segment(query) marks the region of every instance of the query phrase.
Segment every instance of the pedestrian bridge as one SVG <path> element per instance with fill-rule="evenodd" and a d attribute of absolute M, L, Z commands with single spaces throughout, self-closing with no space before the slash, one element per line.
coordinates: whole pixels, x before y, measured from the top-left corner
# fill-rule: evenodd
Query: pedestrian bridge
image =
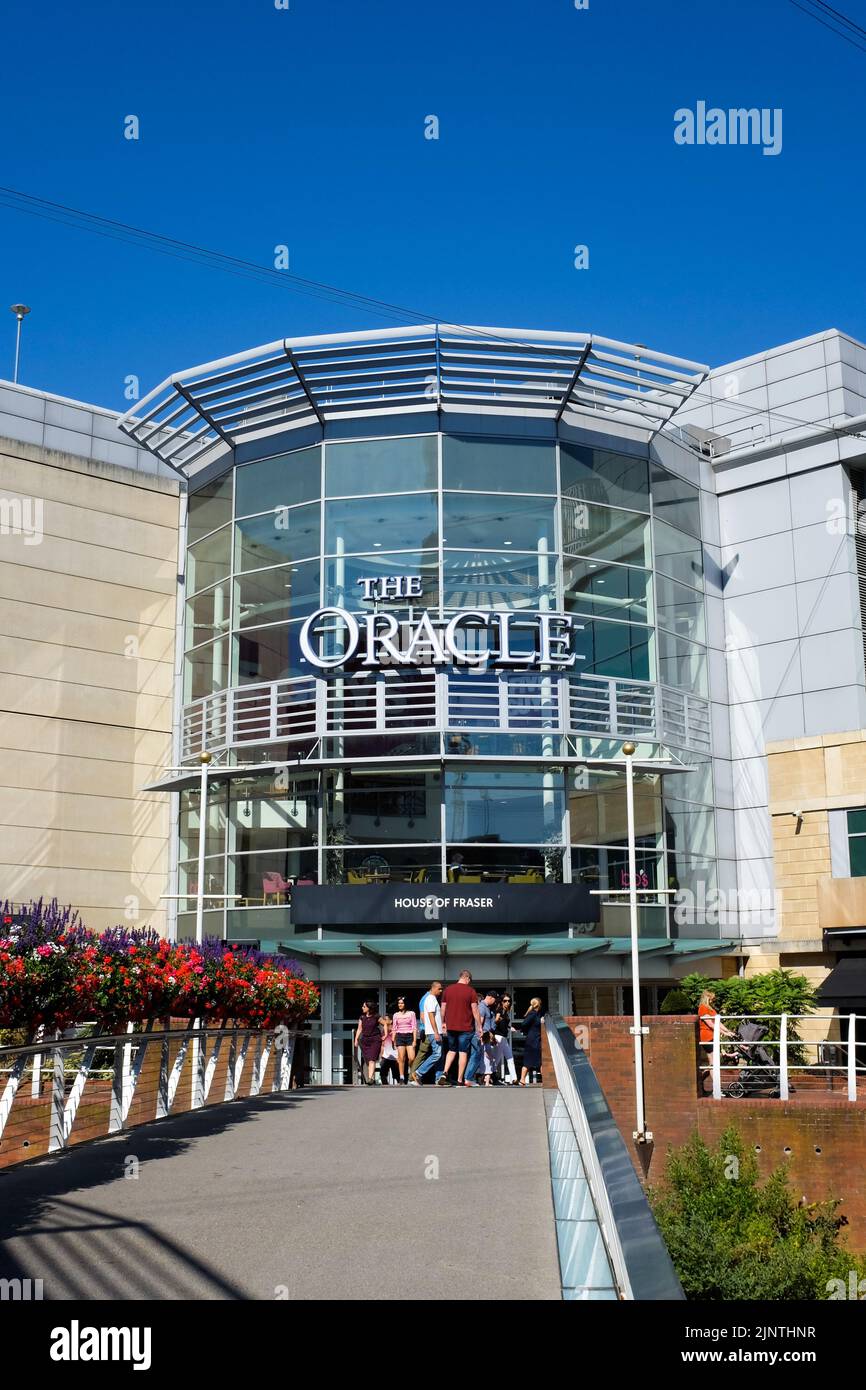
<path fill-rule="evenodd" d="M 178 1114 L 4 1170 L 0 1222 L 0 1279 L 40 1281 L 45 1300 L 178 1299 L 280 1300 L 376 1299 L 575 1300 L 683 1297 L 628 1155 L 588 1064 L 563 1023 L 546 1020 L 558 1088 L 461 1088 L 345 1087 L 278 1090 Z"/>

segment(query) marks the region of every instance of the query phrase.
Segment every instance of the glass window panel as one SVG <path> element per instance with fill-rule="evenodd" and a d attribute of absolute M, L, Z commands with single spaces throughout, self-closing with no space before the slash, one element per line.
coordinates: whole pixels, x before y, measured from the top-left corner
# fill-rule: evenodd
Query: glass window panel
<path fill-rule="evenodd" d="M 712 764 L 710 759 L 701 759 L 693 753 L 689 754 L 689 762 L 698 764 L 691 772 L 677 773 L 665 781 L 670 794 L 675 794 L 679 800 L 695 802 L 709 805 L 713 805 L 713 789 Z"/>
<path fill-rule="evenodd" d="M 294 562 L 317 555 L 320 541 L 320 505 L 314 504 L 287 509 L 279 509 L 261 516 L 240 521 L 235 523 L 235 570 L 244 571 Z"/>
<path fill-rule="evenodd" d="M 860 834 L 866 834 L 866 810 L 850 810 L 847 815 L 847 826 L 849 835 Z"/>
<path fill-rule="evenodd" d="M 439 772 L 424 769 L 399 772 L 388 769 L 348 769 L 328 773 L 326 799 L 326 837 L 329 844 L 379 845 L 394 842 L 429 842 L 440 838 L 441 776 Z"/>
<path fill-rule="evenodd" d="M 464 494 L 448 493 L 443 498 L 443 544 L 460 548 L 533 550 L 552 551 L 556 549 L 555 532 L 555 501 L 538 501 L 500 495 Z"/>
<path fill-rule="evenodd" d="M 422 596 L 415 601 L 420 608 L 436 607 L 438 603 L 438 559 L 436 554 L 416 552 L 374 553 L 366 555 L 342 556 L 329 559 L 325 562 L 325 605 L 342 607 L 351 611 L 372 611 L 406 606 L 406 598 L 365 599 L 361 579 L 388 578 L 416 576 L 421 578 Z"/>
<path fill-rule="evenodd" d="M 232 783 L 230 818 L 234 831 L 234 851 L 242 852 L 296 849 L 315 846 L 318 841 L 318 779 L 316 774 L 290 782 L 287 786 L 279 785 L 274 776 L 257 777 L 248 781 L 237 780 Z"/>
<path fill-rule="evenodd" d="M 492 492 L 555 493 L 556 487 L 555 445 L 547 441 L 487 439 L 453 436 L 443 436 L 443 485 L 445 489 Z"/>
<path fill-rule="evenodd" d="M 229 642 L 227 638 L 197 649 L 187 654 L 185 658 L 184 691 L 184 702 L 187 703 L 204 697 L 228 686 L 228 658 Z"/>
<path fill-rule="evenodd" d="M 200 590 L 211 586 L 226 576 L 230 568 L 231 528 L 227 526 L 188 548 L 187 555 L 187 568 L 186 583 L 187 591 L 190 595 Z"/>
<path fill-rule="evenodd" d="M 205 840 L 205 854 L 209 856 L 221 854 L 225 847 L 225 832 L 227 820 L 227 784 L 211 778 L 209 782 L 207 802 L 207 826 Z M 184 790 L 180 794 L 179 829 L 179 856 L 181 860 L 197 859 L 199 827 L 200 823 L 199 808 L 200 797 L 198 788 Z"/>
<path fill-rule="evenodd" d="M 703 554 L 701 545 L 692 537 L 654 518 L 653 527 L 656 571 L 699 589 L 703 587 Z"/>
<path fill-rule="evenodd" d="M 307 616 L 320 607 L 320 566 L 314 561 L 296 565 L 251 572 L 236 580 L 236 626 L 245 627 Z"/>
<path fill-rule="evenodd" d="M 554 555 L 531 556 L 483 551 L 446 551 L 444 555 L 444 579 L 443 602 L 447 607 L 457 609 L 505 609 L 552 610 L 556 608 L 557 559 Z"/>
<path fill-rule="evenodd" d="M 648 520 L 636 514 L 592 505 L 584 502 L 562 498 L 563 527 L 563 549 L 570 554 L 608 560 L 651 568 L 650 528 Z"/>
<path fill-rule="evenodd" d="M 560 447 L 560 472 L 562 493 L 591 502 L 649 511 L 648 465 L 646 459 L 638 459 L 604 450 L 563 443 Z"/>
<path fill-rule="evenodd" d="M 598 616 L 621 617 L 645 623 L 651 619 L 651 590 L 649 570 L 614 565 L 601 561 L 566 558 L 564 562 L 564 599 L 566 611 L 587 613 Z"/>
<path fill-rule="evenodd" d="M 361 494 L 389 493 L 427 490 L 437 486 L 438 470 L 438 452 L 437 435 L 416 437 L 368 440 L 326 444 L 326 495 L 330 497 L 354 496 Z"/>
<path fill-rule="evenodd" d="M 198 645 L 226 632 L 230 621 L 229 587 L 228 582 L 224 582 L 210 589 L 203 591 L 187 601 L 186 608 L 185 643 L 187 648 Z"/>
<path fill-rule="evenodd" d="M 234 638 L 237 644 L 238 684 L 245 684 L 292 678 L 306 674 L 316 674 L 301 655 L 299 644 L 300 623 L 294 623 L 290 625 L 248 630 Z"/>
<path fill-rule="evenodd" d="M 204 894 L 220 894 L 224 893 L 225 877 L 225 859 L 221 856 L 206 858 L 203 885 Z M 178 883 L 178 893 L 194 898 L 198 891 L 198 860 L 179 864 Z M 209 899 L 205 896 L 204 908 L 214 909 L 223 907 L 222 899 Z M 181 901 L 179 905 L 182 909 L 191 905 L 189 900 Z"/>
<path fill-rule="evenodd" d="M 659 574 L 656 581 L 657 621 L 659 625 L 689 640 L 706 643 L 706 632 L 703 595 L 696 590 Z"/>
<path fill-rule="evenodd" d="M 855 836 L 849 840 L 850 872 L 850 877 L 857 877 L 866 876 L 866 839 Z"/>
<path fill-rule="evenodd" d="M 707 657 L 705 648 L 660 630 L 657 635 L 659 658 L 659 680 L 666 684 L 706 695 L 707 685 Z"/>
<path fill-rule="evenodd" d="M 618 845 L 608 845 L 601 855 L 601 886 L 613 890 L 628 889 L 630 885 L 628 845 L 627 841 Z M 652 842 L 648 843 L 636 837 L 636 875 L 638 889 L 656 888 L 664 885 L 660 882 L 663 872 L 662 857 Z"/>
<path fill-rule="evenodd" d="M 441 850 L 438 844 L 430 847 L 395 847 L 391 845 L 371 848 L 349 847 L 328 847 L 325 851 L 325 872 L 328 884 L 348 883 L 359 886 L 392 882 L 410 882 L 417 883 L 441 881 Z"/>
<path fill-rule="evenodd" d="M 452 883 L 481 883 L 488 882 L 525 883 L 562 882 L 562 867 L 563 851 L 557 847 L 535 848 L 520 846 L 493 846 L 462 844 L 448 846 L 446 850 L 447 880 Z"/>
<path fill-rule="evenodd" d="M 235 516 L 240 517 L 319 499 L 321 487 L 321 469 L 320 446 L 310 448 L 240 466 L 236 470 L 236 489 Z"/>
<path fill-rule="evenodd" d="M 717 871 L 716 861 L 712 859 L 703 859 L 669 851 L 667 855 L 667 888 L 686 890 L 697 896 L 699 884 L 703 884 L 707 893 L 716 889 Z"/>
<path fill-rule="evenodd" d="M 534 842 L 561 843 L 564 807 L 564 780 L 560 769 L 512 769 L 498 771 L 494 768 L 475 769 L 469 768 L 446 771 L 446 834 L 449 841 Z"/>
<path fill-rule="evenodd" d="M 665 820 L 668 850 L 677 850 L 701 857 L 715 857 L 714 813 L 711 808 L 692 805 L 667 798 L 665 805 Z"/>
<path fill-rule="evenodd" d="M 412 495 L 355 499 L 329 502 L 326 506 L 326 554 L 338 554 L 376 550 L 423 549 L 437 546 L 438 510 L 436 494 L 421 493 Z"/>
<path fill-rule="evenodd" d="M 317 863 L 318 855 L 316 850 L 272 849 L 265 852 L 232 856 L 229 861 L 231 891 L 239 895 L 233 906 L 285 906 L 290 902 L 291 888 L 296 882 L 316 883 L 318 879 Z"/>
<path fill-rule="evenodd" d="M 627 835 L 627 807 L 624 775 L 614 770 L 592 770 L 581 768 L 569 775 L 569 810 L 570 836 L 572 843 L 602 845 L 623 840 Z M 636 774 L 634 784 L 635 832 L 648 843 L 657 844 L 662 830 L 662 806 L 658 778 L 650 774 Z"/>
<path fill-rule="evenodd" d="M 601 887 L 601 862 L 602 850 L 594 846 L 577 846 L 571 852 L 572 882 L 583 884 L 592 890 Z"/>
<path fill-rule="evenodd" d="M 657 463 L 651 463 L 651 487 L 654 515 L 661 520 L 677 527 L 696 537 L 701 537 L 699 489 L 693 485 L 669 472 Z"/>
<path fill-rule="evenodd" d="M 633 624 L 588 619 L 574 633 L 574 651 L 579 655 L 574 670 L 576 674 L 589 673 L 642 680 L 651 680 L 651 666 L 650 651 L 651 629 Z"/>
<path fill-rule="evenodd" d="M 201 537 L 215 530 L 231 521 L 232 495 L 232 475 L 231 471 L 218 480 L 214 480 L 199 490 L 190 494 L 188 502 L 188 544 L 192 544 Z"/>

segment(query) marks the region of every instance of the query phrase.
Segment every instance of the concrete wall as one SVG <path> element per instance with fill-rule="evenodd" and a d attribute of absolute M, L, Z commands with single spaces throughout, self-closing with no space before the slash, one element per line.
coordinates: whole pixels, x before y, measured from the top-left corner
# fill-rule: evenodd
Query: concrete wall
<path fill-rule="evenodd" d="M 167 891 L 169 810 L 166 796 L 141 794 L 140 787 L 170 763 L 179 494 L 178 483 L 150 469 L 136 467 L 136 449 L 120 464 L 87 455 L 95 443 L 94 424 L 112 416 L 79 408 L 76 454 L 20 438 L 0 438 L 0 823 L 0 894 L 17 900 L 44 895 L 74 904 L 94 929 L 125 922 L 163 926 L 165 914 L 159 895 Z M 4 397 L 45 413 L 52 399 L 3 387 Z M 26 417 L 5 412 L 4 426 L 26 436 Z M 46 422 L 30 421 L 45 437 Z"/>

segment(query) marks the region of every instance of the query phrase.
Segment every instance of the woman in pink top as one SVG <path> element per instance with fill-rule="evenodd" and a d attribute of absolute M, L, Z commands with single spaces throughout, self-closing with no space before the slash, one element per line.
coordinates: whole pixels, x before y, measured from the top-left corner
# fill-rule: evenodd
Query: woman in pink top
<path fill-rule="evenodd" d="M 397 1006 L 392 1019 L 392 1035 L 397 1051 L 398 1065 L 401 1085 L 407 1083 L 407 1060 L 409 1067 L 414 1062 L 417 1043 L 417 1018 L 415 1012 L 407 1009 L 405 997 L 400 996 L 397 1001 Z"/>

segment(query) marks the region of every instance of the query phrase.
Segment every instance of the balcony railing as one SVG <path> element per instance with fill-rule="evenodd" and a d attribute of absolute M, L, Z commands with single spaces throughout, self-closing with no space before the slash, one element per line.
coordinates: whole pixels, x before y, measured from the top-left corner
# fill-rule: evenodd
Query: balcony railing
<path fill-rule="evenodd" d="M 708 701 L 678 689 L 657 683 L 592 675 L 573 676 L 552 672 L 483 671 L 475 673 L 421 669 L 409 674 L 387 673 L 329 677 L 306 676 L 222 690 L 185 707 L 182 724 L 182 757 L 193 758 L 201 752 L 243 748 L 251 745 L 339 736 L 433 733 L 495 733 L 630 739 L 705 753 L 711 750 Z"/>

